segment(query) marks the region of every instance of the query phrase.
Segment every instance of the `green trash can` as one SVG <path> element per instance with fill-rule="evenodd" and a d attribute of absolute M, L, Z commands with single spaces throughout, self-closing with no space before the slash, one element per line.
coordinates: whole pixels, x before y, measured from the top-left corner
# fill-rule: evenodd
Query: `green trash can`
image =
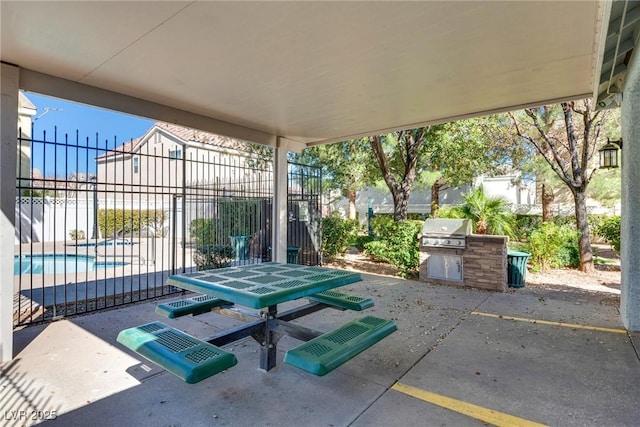
<path fill-rule="evenodd" d="M 236 260 L 245 260 L 249 259 L 250 241 L 252 237 L 251 235 L 237 235 L 233 236 L 230 236 L 231 243 L 235 253 Z"/>
<path fill-rule="evenodd" d="M 296 264 L 297 264 L 297 259 L 301 248 L 298 246 L 287 246 L 287 263 Z"/>
<path fill-rule="evenodd" d="M 513 250 L 509 250 L 507 255 L 508 275 L 508 287 L 520 288 L 525 286 L 525 282 L 527 270 L 527 261 L 531 254 Z"/>

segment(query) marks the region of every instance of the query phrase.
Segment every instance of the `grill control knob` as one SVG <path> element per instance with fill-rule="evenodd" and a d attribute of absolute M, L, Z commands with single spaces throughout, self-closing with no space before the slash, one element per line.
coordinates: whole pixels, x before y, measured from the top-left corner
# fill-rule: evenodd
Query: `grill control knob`
<path fill-rule="evenodd" d="M 450 240 L 446 240 L 445 244 L 446 242 L 446 244 L 450 244 Z"/>

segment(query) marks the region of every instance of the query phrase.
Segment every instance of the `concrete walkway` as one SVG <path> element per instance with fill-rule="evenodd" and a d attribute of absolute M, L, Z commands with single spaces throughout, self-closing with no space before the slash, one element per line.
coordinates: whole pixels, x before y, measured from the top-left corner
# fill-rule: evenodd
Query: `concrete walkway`
<path fill-rule="evenodd" d="M 288 336 L 280 340 L 278 366 L 268 373 L 258 370 L 259 346 L 248 338 L 225 348 L 237 354 L 238 366 L 191 386 L 126 350 L 114 340 L 121 329 L 160 319 L 154 312 L 155 301 L 28 328 L 15 332 L 16 359 L 3 366 L 0 394 L 2 425 L 32 425 L 49 416 L 44 425 L 79 426 L 246 426 L 336 426 L 479 425 L 636 426 L 640 419 L 640 362 L 637 352 L 640 336 L 622 331 L 617 307 L 602 303 L 598 294 L 561 293 L 525 288 L 502 294 L 421 283 L 380 276 L 364 275 L 365 281 L 347 287 L 357 294 L 373 296 L 377 304 L 367 313 L 396 320 L 399 331 L 322 378 L 282 363 L 283 352 L 299 343 Z M 235 323 L 213 313 L 163 322 L 202 338 Z M 326 310 L 304 318 L 302 325 L 327 331 L 363 314 Z"/>

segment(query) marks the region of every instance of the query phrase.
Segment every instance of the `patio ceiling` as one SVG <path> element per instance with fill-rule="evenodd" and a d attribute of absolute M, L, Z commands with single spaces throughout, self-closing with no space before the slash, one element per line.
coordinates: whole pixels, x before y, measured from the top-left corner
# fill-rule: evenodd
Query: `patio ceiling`
<path fill-rule="evenodd" d="M 621 102 L 618 94 L 622 91 L 625 82 L 627 67 L 635 47 L 638 43 L 640 38 L 640 1 L 634 0 L 619 0 L 612 3 L 608 28 L 604 42 L 604 54 L 601 61 L 602 67 L 599 77 L 599 85 L 596 92 L 598 105 L 601 109 L 617 105 Z"/>
<path fill-rule="evenodd" d="M 1 60 L 21 67 L 22 88 L 272 145 L 276 135 L 305 144 L 324 143 L 348 138 L 567 99 L 598 95 L 608 83 L 600 78 L 605 46 L 610 50 L 617 38 L 607 38 L 609 15 L 621 7 L 597 1 L 529 2 L 240 2 L 1 2 Z"/>

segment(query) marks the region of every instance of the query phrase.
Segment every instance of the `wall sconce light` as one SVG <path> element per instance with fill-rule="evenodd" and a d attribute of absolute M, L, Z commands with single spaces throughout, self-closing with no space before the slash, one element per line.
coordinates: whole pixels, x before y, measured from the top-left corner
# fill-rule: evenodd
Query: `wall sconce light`
<path fill-rule="evenodd" d="M 615 168 L 619 167 L 619 153 L 622 147 L 622 139 L 615 141 L 609 141 L 609 138 L 606 145 L 599 150 L 600 168 Z"/>

